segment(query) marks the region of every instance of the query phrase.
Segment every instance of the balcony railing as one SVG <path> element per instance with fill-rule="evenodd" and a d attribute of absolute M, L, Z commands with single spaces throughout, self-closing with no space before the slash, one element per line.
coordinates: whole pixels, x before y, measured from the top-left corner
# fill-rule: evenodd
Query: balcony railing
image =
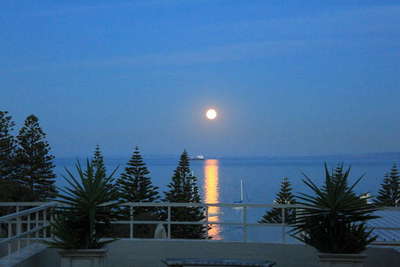
<path fill-rule="evenodd" d="M 51 209 L 57 206 L 56 202 L 43 203 L 37 202 L 2 202 L 0 205 L 4 212 L 6 207 L 6 210 L 11 211 L 15 210 L 16 211 L 0 217 L 0 246 L 7 245 L 7 257 L 9 261 L 12 253 L 20 255 L 22 247 L 29 247 L 32 242 L 45 239 L 51 236 L 49 229 L 51 218 Z M 13 244 L 16 244 L 15 248 L 13 250 Z"/>
<path fill-rule="evenodd" d="M 171 225 L 200 225 L 211 226 L 215 225 L 226 226 L 235 226 L 240 228 L 242 232 L 241 239 L 242 242 L 249 242 L 248 231 L 250 227 L 276 227 L 281 228 L 281 234 L 279 242 L 286 243 L 287 239 L 287 229 L 288 225 L 285 216 L 287 209 L 298 209 L 305 208 L 305 206 L 292 204 L 266 204 L 236 203 L 169 203 L 141 202 L 137 203 L 132 202 L 121 204 L 121 206 L 128 207 L 131 215 L 129 220 L 113 222 L 116 224 L 122 224 L 129 225 L 129 238 L 133 239 L 135 235 L 134 232 L 134 225 L 138 225 L 142 224 L 149 225 L 158 225 L 160 224 L 166 226 L 166 239 L 171 239 Z M 261 223 L 251 222 L 249 219 L 248 212 L 250 208 L 261 208 L 265 209 L 276 208 L 281 209 L 282 223 Z M 204 221 L 172 221 L 172 208 L 185 208 L 194 207 L 203 208 L 205 217 Z M 166 220 L 136 220 L 133 215 L 134 209 L 140 207 L 149 207 L 160 208 L 166 210 Z M 214 208 L 223 208 L 240 209 L 241 211 L 240 219 L 238 221 L 210 220 L 209 210 Z"/>
<path fill-rule="evenodd" d="M 150 203 L 130 203 L 121 204 L 121 207 L 125 207 L 129 212 L 126 220 L 116 221 L 112 224 L 119 225 L 125 225 L 125 229 L 123 239 L 137 239 L 135 232 L 135 225 L 163 225 L 166 233 L 166 240 L 173 239 L 171 233 L 171 226 L 176 225 L 192 225 L 217 226 L 226 227 L 231 226 L 236 227 L 236 231 L 241 231 L 241 236 L 240 241 L 245 242 L 252 242 L 249 239 L 249 227 L 280 228 L 280 238 L 274 241 L 280 243 L 286 243 L 288 240 L 288 225 L 285 216 L 287 209 L 298 209 L 305 208 L 305 206 L 290 204 L 261 204 L 239 203 L 158 203 L 154 202 Z M 11 255 L 14 252 L 18 253 L 21 249 L 22 245 L 28 246 L 34 241 L 47 239 L 51 237 L 51 231 L 52 210 L 59 205 L 56 201 L 47 203 L 39 202 L 1 202 L 0 209 L 9 211 L 9 214 L 0 217 L 0 245 L 6 244 L 8 247 L 7 255 Z M 396 211 L 396 215 L 399 219 L 395 219 L 376 221 L 371 225 L 375 230 L 382 231 L 392 231 L 397 234 L 391 234 L 394 240 L 378 240 L 375 244 L 384 245 L 400 244 L 400 208 L 384 208 L 383 211 Z M 280 208 L 282 212 L 282 223 L 258 223 L 249 219 L 249 209 L 265 209 Z M 205 219 L 201 221 L 172 221 L 172 217 L 173 208 L 198 207 L 204 210 Z M 165 212 L 166 216 L 165 220 L 141 220 L 144 218 L 134 218 L 134 210 L 141 207 L 153 207 L 161 209 Z M 210 219 L 210 210 L 215 211 L 215 209 L 239 209 L 240 212 L 238 221 L 225 221 L 223 216 L 218 220 Z"/>

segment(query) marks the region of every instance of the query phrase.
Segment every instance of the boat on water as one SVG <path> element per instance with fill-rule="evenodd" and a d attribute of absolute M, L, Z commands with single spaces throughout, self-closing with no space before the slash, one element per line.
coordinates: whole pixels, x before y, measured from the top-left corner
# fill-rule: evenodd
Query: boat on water
<path fill-rule="evenodd" d="M 244 201 L 244 183 L 242 179 L 240 181 L 240 200 L 238 201 L 234 201 L 234 204 L 242 204 Z M 243 208 L 241 207 L 234 207 L 235 210 L 240 210 Z"/>
<path fill-rule="evenodd" d="M 191 157 L 190 160 L 205 160 L 205 159 L 204 155 L 196 155 L 198 156 Z"/>

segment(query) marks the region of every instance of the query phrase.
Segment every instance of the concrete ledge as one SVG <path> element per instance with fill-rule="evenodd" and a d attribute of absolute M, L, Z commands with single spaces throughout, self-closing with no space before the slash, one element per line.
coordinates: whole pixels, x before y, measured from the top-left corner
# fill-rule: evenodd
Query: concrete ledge
<path fill-rule="evenodd" d="M 295 244 L 277 244 L 255 243 L 203 241 L 188 241 L 184 240 L 180 241 L 144 240 L 120 240 L 108 245 L 108 253 L 107 266 L 111 267 L 115 266 L 124 267 L 166 267 L 160 259 L 185 257 L 190 258 L 228 258 L 260 260 L 268 260 L 277 262 L 277 267 L 318 267 L 318 259 L 316 250 L 308 246 Z M 366 267 L 374 267 L 379 266 L 392 267 L 396 267 L 400 266 L 400 253 L 393 249 L 387 248 L 370 248 L 365 253 L 367 256 Z M 34 257 L 24 265 L 17 265 L 20 267 L 35 266 L 46 267 L 55 267 L 59 266 L 60 257 L 55 249 L 47 249 L 46 251 Z"/>
<path fill-rule="evenodd" d="M 31 258 L 35 255 L 40 253 L 46 250 L 47 246 L 44 245 L 39 243 L 35 243 L 20 249 L 22 250 L 18 251 L 20 252 L 13 252 L 10 256 L 10 257 L 6 256 L 0 259 L 0 267 L 8 267 L 17 266 L 22 263 L 29 260 Z"/>
<path fill-rule="evenodd" d="M 109 245 L 109 256 L 108 260 L 109 266 L 127 266 L 131 267 L 156 266 L 164 266 L 159 259 L 179 257 L 198 258 L 233 258 L 263 260 L 269 260 L 277 262 L 277 266 L 298 267 L 302 266 L 317 267 L 318 263 L 317 251 L 310 247 L 304 245 L 292 244 L 276 244 L 256 243 L 200 241 L 163 241 L 149 240 L 135 241 L 121 240 Z M 396 251 L 392 249 L 371 248 L 365 253 L 368 255 L 366 267 L 384 266 L 391 267 L 399 266 L 400 260 L 400 254 Z"/>

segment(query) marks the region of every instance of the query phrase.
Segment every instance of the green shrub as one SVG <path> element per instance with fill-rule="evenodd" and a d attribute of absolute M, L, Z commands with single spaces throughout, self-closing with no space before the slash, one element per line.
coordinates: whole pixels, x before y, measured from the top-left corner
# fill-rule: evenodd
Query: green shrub
<path fill-rule="evenodd" d="M 107 237 L 111 234 L 111 222 L 119 219 L 118 194 L 112 183 L 114 179 L 113 176 L 116 170 L 111 175 L 107 177 L 103 175 L 96 175 L 95 169 L 93 164 L 87 161 L 86 170 L 82 170 L 80 163 L 76 164 L 79 180 L 68 170 L 66 169 L 68 176 L 65 180 L 70 184 L 68 188 L 59 190 L 65 194 L 59 195 L 59 201 L 64 206 L 57 208 L 55 215 L 55 219 L 52 225 L 52 232 L 54 236 L 54 240 L 46 243 L 52 247 L 66 249 L 97 249 L 112 241 L 101 241 L 102 238 Z"/>

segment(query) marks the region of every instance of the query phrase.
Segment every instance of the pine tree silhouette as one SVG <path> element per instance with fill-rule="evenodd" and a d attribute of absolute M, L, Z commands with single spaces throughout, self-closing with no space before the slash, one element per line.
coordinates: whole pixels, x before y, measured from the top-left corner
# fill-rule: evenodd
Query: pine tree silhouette
<path fill-rule="evenodd" d="M 179 163 L 173 175 L 172 180 L 168 186 L 169 191 L 165 192 L 165 201 L 169 202 L 200 203 L 201 199 L 197 183 L 197 179 L 193 174 L 190 168 L 189 158 L 187 153 L 185 150 L 181 155 Z M 171 237 L 176 238 L 182 238 L 193 239 L 206 238 L 208 229 L 208 226 L 198 225 L 171 225 Z M 178 207 L 176 208 L 172 208 L 171 217 L 171 221 L 193 221 L 195 222 L 205 220 L 205 212 L 204 208 L 194 207 Z"/>
<path fill-rule="evenodd" d="M 17 137 L 18 143 L 15 160 L 16 178 L 22 184 L 31 190 L 35 195 L 37 201 L 47 201 L 54 198 L 56 195 L 57 191 L 54 184 L 56 175 L 54 174 L 53 170 L 55 166 L 53 165 L 54 156 L 50 154 L 50 147 L 45 139 L 46 135 L 40 127 L 38 117 L 31 115 L 26 118 L 23 128 L 22 126 Z"/>
<path fill-rule="evenodd" d="M 295 198 L 292 192 L 292 188 L 289 180 L 286 176 L 281 183 L 280 191 L 278 193 L 276 198 L 274 202 L 277 204 L 296 204 Z M 282 209 L 278 208 L 273 208 L 265 214 L 259 222 L 260 223 L 282 223 Z M 292 223 L 295 219 L 295 209 L 285 209 L 284 214 L 285 212 L 285 223 Z"/>
<path fill-rule="evenodd" d="M 12 117 L 8 115 L 8 111 L 0 111 L 0 179 L 4 179 L 11 180 L 12 176 L 14 170 L 13 161 L 16 146 L 14 138 L 11 133 L 15 124 L 12 120 Z"/>
<path fill-rule="evenodd" d="M 95 151 L 91 162 L 93 166 L 93 168 L 95 172 L 95 177 L 106 177 L 106 169 L 103 156 L 99 145 L 96 145 Z"/>
<path fill-rule="evenodd" d="M 153 185 L 150 177 L 150 173 L 145 164 L 141 155 L 138 147 L 136 146 L 124 172 L 122 173 L 117 181 L 118 189 L 121 199 L 125 202 L 157 202 L 160 198 L 157 187 Z M 134 220 L 158 220 L 160 217 L 160 209 L 156 207 L 134 207 L 131 214 L 129 208 L 124 210 L 124 215 L 127 217 L 133 216 Z M 136 237 L 150 237 L 153 235 L 155 226 L 153 225 L 134 225 L 134 232 Z"/>
<path fill-rule="evenodd" d="M 389 174 L 387 173 L 385 174 L 383 182 L 381 185 L 381 189 L 378 191 L 378 195 L 376 198 L 375 203 L 380 206 L 394 206 L 394 207 L 399 205 L 400 197 L 400 176 L 396 163 L 393 163 L 393 165 Z"/>

